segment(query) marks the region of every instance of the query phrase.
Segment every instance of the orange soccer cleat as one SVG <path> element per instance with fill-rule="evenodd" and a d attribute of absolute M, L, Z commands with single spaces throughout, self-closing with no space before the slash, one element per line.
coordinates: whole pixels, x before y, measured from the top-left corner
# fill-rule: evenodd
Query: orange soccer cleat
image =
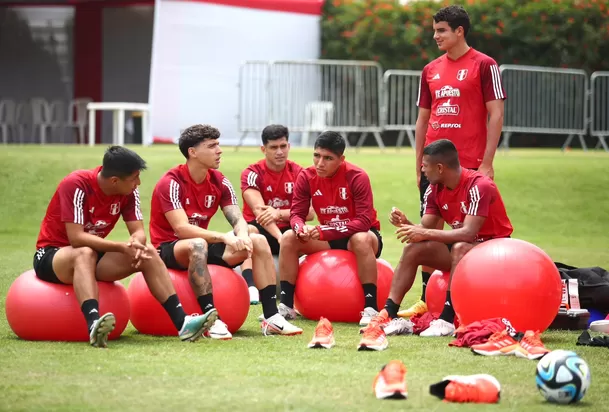
<path fill-rule="evenodd" d="M 315 329 L 313 338 L 308 345 L 309 348 L 324 348 L 328 349 L 332 348 L 335 344 L 335 340 L 333 334 L 333 328 L 331 323 L 327 318 L 321 317 Z"/>
<path fill-rule="evenodd" d="M 379 399 L 407 399 L 406 371 L 407 372 L 405 365 L 400 360 L 392 360 L 382 368 L 380 372 L 376 376 L 373 383 L 373 389 L 378 400 Z"/>
<path fill-rule="evenodd" d="M 371 319 L 367 326 L 361 327 L 359 333 L 360 331 L 360 334 L 364 333 L 367 328 L 379 327 L 384 328 L 384 326 L 388 324 L 391 320 L 388 313 L 386 309 L 382 309 L 378 314 Z"/>
<path fill-rule="evenodd" d="M 525 358 L 531 360 L 538 360 L 546 354 L 550 352 L 544 345 L 541 340 L 540 333 L 537 331 L 527 331 L 519 342 L 520 350 L 515 353 L 517 357 Z"/>
<path fill-rule="evenodd" d="M 487 342 L 479 344 L 472 345 L 471 349 L 473 353 L 485 356 L 504 356 L 513 355 L 522 350 L 521 349 L 517 340 L 509 334 L 507 330 L 504 330 L 499 332 L 495 332 L 489 339 Z"/>
<path fill-rule="evenodd" d="M 435 396 L 446 401 L 453 402 L 464 403 L 468 402 L 473 403 L 498 403 L 500 396 L 500 385 L 496 378 L 490 375 L 484 374 L 479 375 L 461 376 L 447 376 L 442 381 L 430 386 L 430 393 Z"/>
<path fill-rule="evenodd" d="M 388 341 L 385 334 L 384 330 L 380 326 L 376 325 L 377 326 L 368 326 L 365 330 L 363 334 L 362 338 L 358 346 L 358 351 L 382 351 L 388 347 Z"/>

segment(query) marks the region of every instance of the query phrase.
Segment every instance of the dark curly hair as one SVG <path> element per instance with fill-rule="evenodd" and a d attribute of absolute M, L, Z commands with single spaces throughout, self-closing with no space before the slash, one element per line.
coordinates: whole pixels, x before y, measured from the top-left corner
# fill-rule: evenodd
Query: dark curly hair
<path fill-rule="evenodd" d="M 205 140 L 212 139 L 217 139 L 220 137 L 220 133 L 218 129 L 209 125 L 198 124 L 189 127 L 181 133 L 178 144 L 181 152 L 187 160 L 189 158 L 188 151 L 190 147 L 195 147 Z"/>

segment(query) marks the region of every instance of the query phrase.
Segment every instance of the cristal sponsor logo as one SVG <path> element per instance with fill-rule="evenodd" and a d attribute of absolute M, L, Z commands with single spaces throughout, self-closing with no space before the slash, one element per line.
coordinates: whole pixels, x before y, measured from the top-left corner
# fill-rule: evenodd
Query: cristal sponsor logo
<path fill-rule="evenodd" d="M 276 197 L 268 200 L 268 205 L 276 209 L 280 209 L 281 208 L 290 206 L 290 202 L 287 200 Z"/>
<path fill-rule="evenodd" d="M 437 107 L 436 114 L 437 116 L 454 115 L 458 115 L 460 111 L 460 107 L 458 105 L 452 104 L 450 102 L 450 98 L 448 101 Z"/>
<path fill-rule="evenodd" d="M 454 88 L 449 85 L 444 86 L 435 92 L 437 98 L 456 97 L 460 97 L 460 91 L 458 88 Z"/>

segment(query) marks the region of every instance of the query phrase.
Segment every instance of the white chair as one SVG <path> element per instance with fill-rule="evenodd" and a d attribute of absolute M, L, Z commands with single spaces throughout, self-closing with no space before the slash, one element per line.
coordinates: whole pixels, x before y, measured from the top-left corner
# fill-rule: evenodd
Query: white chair
<path fill-rule="evenodd" d="M 0 101 L 0 131 L 2 134 L 2 138 L 3 144 L 7 144 L 9 141 L 9 131 L 12 136 L 13 140 L 16 140 L 15 135 L 17 130 L 16 123 L 16 103 L 12 100 L 4 99 Z"/>
<path fill-rule="evenodd" d="M 32 112 L 32 135 L 34 142 L 36 138 L 36 130 L 40 132 L 40 144 L 47 144 L 46 133 L 47 129 L 50 129 L 51 133 L 51 141 L 55 131 L 65 126 L 64 117 L 64 106 L 62 102 L 58 100 L 56 100 L 51 103 L 41 98 L 35 98 L 30 101 Z"/>
<path fill-rule="evenodd" d="M 65 125 L 69 130 L 76 129 L 77 133 L 77 143 L 84 144 L 86 143 L 85 134 L 88 120 L 87 111 L 87 104 L 93 101 L 91 98 L 78 98 L 71 100 L 68 106 L 68 119 Z"/>
<path fill-rule="evenodd" d="M 331 126 L 334 115 L 334 106 L 332 102 L 318 101 L 307 102 L 305 109 L 305 128 L 302 135 L 301 144 L 302 148 L 308 146 L 309 134 L 311 132 L 323 132 L 330 124 Z"/>

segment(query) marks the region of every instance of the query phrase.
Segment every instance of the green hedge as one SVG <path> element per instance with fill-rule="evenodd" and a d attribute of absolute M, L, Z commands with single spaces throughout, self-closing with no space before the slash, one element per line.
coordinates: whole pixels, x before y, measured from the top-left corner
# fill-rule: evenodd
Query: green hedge
<path fill-rule="evenodd" d="M 472 24 L 467 43 L 492 57 L 500 64 L 522 64 L 539 66 L 581 68 L 590 72 L 598 70 L 609 70 L 609 0 L 502 0 L 412 1 L 403 6 L 396 0 L 325 0 L 322 22 L 322 57 L 327 59 L 372 60 L 380 62 L 384 69 L 421 69 L 432 59 L 439 56 L 440 52 L 433 40 L 432 16 L 440 7 L 450 4 L 463 4 L 469 14 Z"/>

